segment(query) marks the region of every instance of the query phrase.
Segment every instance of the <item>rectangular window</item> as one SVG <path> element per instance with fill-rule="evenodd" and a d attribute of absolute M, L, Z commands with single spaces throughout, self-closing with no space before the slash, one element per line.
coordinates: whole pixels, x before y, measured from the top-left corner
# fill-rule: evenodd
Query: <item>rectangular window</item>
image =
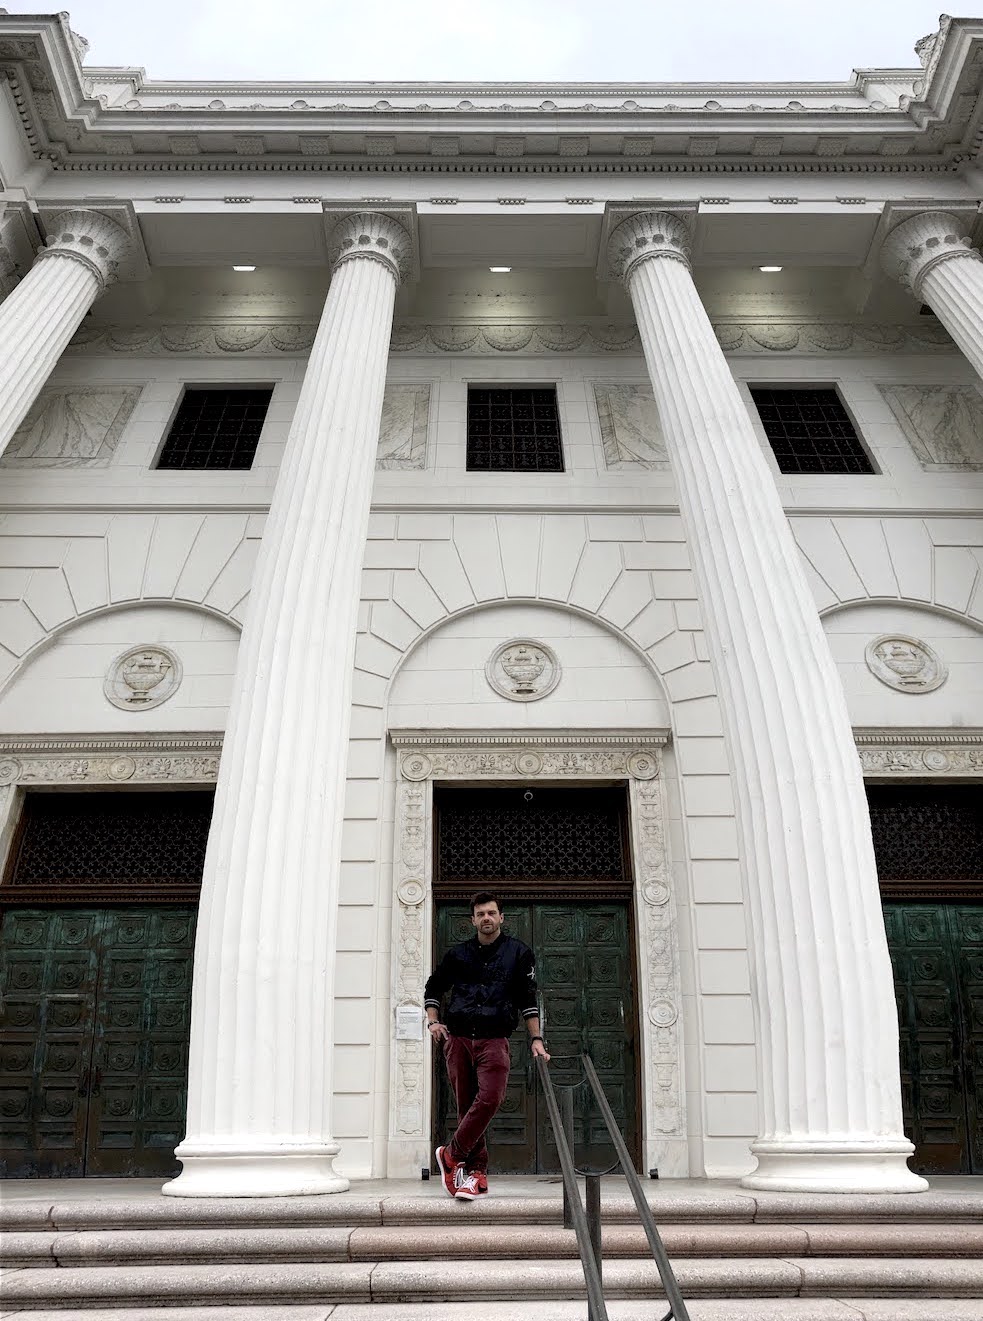
<path fill-rule="evenodd" d="M 751 387 L 750 392 L 781 472 L 811 474 L 873 473 L 874 469 L 835 388 L 779 388 Z"/>
<path fill-rule="evenodd" d="M 158 469 L 248 470 L 251 466 L 273 391 L 272 387 L 226 388 L 187 387 L 157 463 Z"/>
<path fill-rule="evenodd" d="M 560 472 L 564 471 L 556 391 L 555 387 L 517 388 L 468 387 L 467 471 Z"/>

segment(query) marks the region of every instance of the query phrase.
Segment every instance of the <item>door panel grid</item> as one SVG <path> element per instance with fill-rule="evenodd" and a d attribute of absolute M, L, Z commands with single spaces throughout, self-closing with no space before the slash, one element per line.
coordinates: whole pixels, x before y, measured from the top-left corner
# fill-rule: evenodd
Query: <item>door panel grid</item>
<path fill-rule="evenodd" d="M 4 1121 L 3 1164 L 6 1177 L 50 1177 L 166 1175 L 178 1172 L 173 1150 L 183 1135 L 195 908 L 189 904 L 77 909 L 8 909 L 4 916 L 0 1072 L 0 1107 Z"/>

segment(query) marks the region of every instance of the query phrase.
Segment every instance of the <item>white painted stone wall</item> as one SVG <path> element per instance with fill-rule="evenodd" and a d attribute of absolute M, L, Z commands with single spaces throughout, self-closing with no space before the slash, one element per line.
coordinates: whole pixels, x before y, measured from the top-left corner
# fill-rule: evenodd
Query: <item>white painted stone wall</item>
<path fill-rule="evenodd" d="M 383 1172 L 388 1096 L 394 762 L 386 728 L 672 728 L 665 768 L 673 884 L 678 911 L 692 1173 L 731 1174 L 749 1169 L 748 1142 L 756 1130 L 755 1060 L 746 936 L 729 771 L 670 474 L 662 467 L 607 466 L 592 384 L 645 385 L 640 357 L 396 356 L 391 360 L 390 383 L 431 387 L 425 466 L 379 470 L 364 568 L 346 811 L 339 940 L 334 1133 L 343 1146 L 338 1168 L 349 1176 Z M 223 729 L 225 697 L 264 515 L 304 368 L 303 359 L 67 354 L 53 377 L 53 388 L 141 388 L 107 464 L 3 469 L 0 526 L 0 733 Z M 980 724 L 983 532 L 978 516 L 983 472 L 926 467 L 906 436 L 883 388 L 973 386 L 972 372 L 958 355 L 785 356 L 764 351 L 730 360 L 742 383 L 833 383 L 839 387 L 879 470 L 872 477 L 776 477 L 859 725 L 910 728 Z M 559 475 L 469 474 L 464 469 L 467 382 L 557 383 L 567 471 Z M 274 397 L 252 471 L 245 473 L 158 472 L 151 469 L 184 384 L 273 383 Z M 181 651 L 185 680 L 173 698 L 150 712 L 121 712 L 102 697 L 100 669 L 129 646 L 155 642 Z M 495 642 L 526 633 L 551 643 L 565 668 L 561 686 L 541 703 L 509 703 L 488 689 L 482 667 Z M 873 677 L 862 659 L 868 640 L 887 631 L 919 636 L 943 655 L 951 673 L 943 688 L 917 695 L 893 692 Z"/>

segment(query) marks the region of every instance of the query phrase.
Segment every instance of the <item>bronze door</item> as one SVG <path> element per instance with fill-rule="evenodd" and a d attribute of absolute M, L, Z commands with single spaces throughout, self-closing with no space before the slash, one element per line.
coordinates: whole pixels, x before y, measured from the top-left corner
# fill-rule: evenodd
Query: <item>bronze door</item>
<path fill-rule="evenodd" d="M 638 1154 L 637 1055 L 634 976 L 630 930 L 630 900 L 624 898 L 601 902 L 563 900 L 531 902 L 505 900 L 506 930 L 529 944 L 537 957 L 537 975 L 544 1006 L 544 1028 L 553 1060 L 551 1071 L 555 1083 L 576 1082 L 581 1074 L 579 1056 L 584 1049 L 590 1052 L 613 1110 L 632 1152 Z M 505 1101 L 487 1133 L 493 1173 L 556 1173 L 560 1169 L 546 1111 L 534 1070 L 523 1023 L 510 1039 L 512 1066 Z M 577 1164 L 605 1168 L 615 1160 L 605 1127 L 585 1086 L 574 1091 L 575 1141 Z M 437 905 L 437 958 L 450 946 L 474 934 L 465 903 L 450 901 Z M 436 1051 L 436 1143 L 443 1141 L 456 1125 L 456 1111 L 441 1056 Z"/>
<path fill-rule="evenodd" d="M 983 905 L 890 902 L 885 904 L 885 920 L 898 1000 L 905 1131 L 916 1147 L 912 1167 L 921 1174 L 983 1174 Z"/>
<path fill-rule="evenodd" d="M 912 1167 L 922 1174 L 983 1174 L 983 797 L 979 785 L 891 783 L 866 787 L 898 1007 L 905 1131 L 916 1147 Z"/>
<path fill-rule="evenodd" d="M 7 909 L 4 915 L 0 1071 L 4 1125 L 2 1160 L 6 1177 L 167 1176 L 179 1170 L 172 1152 L 184 1133 L 191 978 L 196 907 L 184 904 L 89 908 Z"/>

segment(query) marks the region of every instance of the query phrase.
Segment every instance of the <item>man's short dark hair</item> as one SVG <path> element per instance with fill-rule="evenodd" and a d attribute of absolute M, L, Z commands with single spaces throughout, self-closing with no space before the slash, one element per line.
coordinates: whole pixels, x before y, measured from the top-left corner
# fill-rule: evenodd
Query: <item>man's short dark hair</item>
<path fill-rule="evenodd" d="M 494 892 L 486 890 L 482 890 L 474 893 L 471 897 L 470 904 L 472 916 L 475 910 L 478 906 L 491 903 L 495 903 L 500 913 L 504 911 L 498 895 Z"/>

